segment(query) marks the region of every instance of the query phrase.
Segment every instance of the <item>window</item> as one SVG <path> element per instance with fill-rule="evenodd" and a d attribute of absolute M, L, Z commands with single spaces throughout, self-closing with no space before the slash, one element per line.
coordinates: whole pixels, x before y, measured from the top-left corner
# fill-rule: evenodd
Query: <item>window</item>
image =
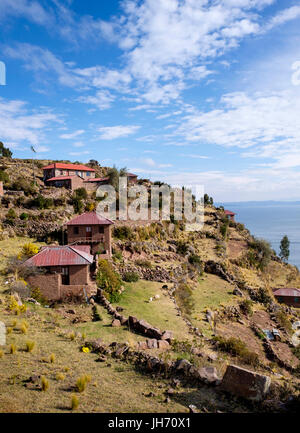
<path fill-rule="evenodd" d="M 60 175 L 63 175 L 64 174 L 63 170 L 60 170 Z"/>
<path fill-rule="evenodd" d="M 79 227 L 75 226 L 73 231 L 75 235 L 78 235 L 79 233 Z"/>
<path fill-rule="evenodd" d="M 86 172 L 87 177 L 88 177 L 92 174 L 90 172 Z"/>
<path fill-rule="evenodd" d="M 99 226 L 99 232 L 100 234 L 104 234 L 104 227 L 103 226 Z"/>
<path fill-rule="evenodd" d="M 295 297 L 294 300 L 295 303 L 299 303 L 300 298 L 299 297 Z"/>

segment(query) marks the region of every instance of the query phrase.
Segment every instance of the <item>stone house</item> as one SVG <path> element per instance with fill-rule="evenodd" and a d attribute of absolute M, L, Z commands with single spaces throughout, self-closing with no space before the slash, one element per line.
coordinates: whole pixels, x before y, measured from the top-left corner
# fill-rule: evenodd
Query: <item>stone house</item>
<path fill-rule="evenodd" d="M 28 277 L 27 280 L 31 287 L 40 289 L 42 294 L 48 299 L 57 300 L 69 294 L 76 295 L 84 295 L 84 291 L 88 296 L 95 292 L 96 286 L 91 277 L 90 272 L 90 268 L 94 261 L 94 257 L 89 252 L 89 246 L 81 246 L 50 246 L 42 247 L 38 253 L 24 262 L 25 266 L 37 268 L 42 272 Z"/>
<path fill-rule="evenodd" d="M 75 164 L 54 163 L 48 166 L 43 167 L 43 178 L 46 185 L 51 186 L 60 187 L 64 187 L 72 190 L 73 191 L 78 188 L 85 187 L 85 184 L 87 181 L 95 178 L 95 170 L 89 167 L 83 165 Z"/>
<path fill-rule="evenodd" d="M 35 255 L 24 262 L 25 266 L 37 268 L 38 272 L 35 272 L 27 278 L 29 285 L 34 288 L 39 288 L 44 296 L 48 299 L 57 300 L 62 298 L 69 294 L 76 295 L 81 294 L 92 295 L 96 290 L 96 285 L 93 279 L 97 265 L 98 257 L 109 259 L 112 253 L 111 242 L 111 228 L 114 223 L 95 212 L 87 212 L 76 217 L 67 223 L 67 233 L 68 245 L 64 246 L 48 246 L 44 247 Z"/>
<path fill-rule="evenodd" d="M 67 232 L 68 244 L 77 245 L 90 245 L 92 254 L 97 254 L 105 258 L 110 258 L 112 253 L 111 248 L 111 228 L 114 223 L 110 220 L 103 217 L 95 212 L 87 212 L 76 217 L 67 223 Z"/>

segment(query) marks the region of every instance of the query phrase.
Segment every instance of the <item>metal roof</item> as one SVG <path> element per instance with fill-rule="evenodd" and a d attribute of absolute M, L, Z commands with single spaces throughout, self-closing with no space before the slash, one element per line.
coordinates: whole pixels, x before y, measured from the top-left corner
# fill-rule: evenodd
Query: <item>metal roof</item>
<path fill-rule="evenodd" d="M 53 164 L 43 167 L 43 170 L 51 169 L 55 168 L 60 169 L 77 170 L 82 171 L 86 171 L 95 172 L 95 170 L 89 167 L 83 165 L 77 164 L 73 164 L 57 163 L 53 163 Z"/>
<path fill-rule="evenodd" d="M 228 210 L 225 210 L 225 214 L 228 215 L 233 215 L 231 216 L 237 215 L 233 212 Z"/>
<path fill-rule="evenodd" d="M 72 246 L 46 246 L 41 249 L 39 253 L 24 262 L 24 265 L 30 266 L 45 267 L 58 266 L 81 265 L 89 265 L 93 263 L 93 256 L 86 252 L 79 249 L 79 248 Z"/>
<path fill-rule="evenodd" d="M 66 225 L 110 225 L 114 224 L 113 221 L 109 220 L 110 219 L 105 218 L 96 212 L 86 212 L 76 217 L 67 223 Z"/>
<path fill-rule="evenodd" d="M 279 288 L 281 289 L 277 289 L 273 292 L 274 296 L 285 296 L 296 297 L 300 297 L 300 289 L 294 288 Z"/>
<path fill-rule="evenodd" d="M 59 177 L 55 177 L 45 180 L 48 182 L 52 181 L 67 180 L 71 180 L 71 179 L 76 177 L 76 176 L 57 176 Z M 77 176 L 77 178 L 78 177 L 80 176 Z"/>

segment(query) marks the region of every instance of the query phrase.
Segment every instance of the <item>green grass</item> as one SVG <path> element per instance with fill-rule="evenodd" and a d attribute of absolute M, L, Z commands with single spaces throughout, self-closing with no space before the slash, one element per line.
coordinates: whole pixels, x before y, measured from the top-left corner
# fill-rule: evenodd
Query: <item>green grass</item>
<path fill-rule="evenodd" d="M 117 305 L 122 306 L 124 310 L 123 314 L 127 316 L 131 315 L 135 316 L 139 319 L 143 319 L 162 330 L 168 330 L 173 331 L 175 339 L 188 339 L 192 337 L 188 333 L 188 329 L 181 317 L 177 316 L 177 312 L 173 303 L 161 288 L 164 284 L 162 283 L 141 280 L 134 283 L 127 283 L 125 291 Z M 150 303 L 147 302 L 150 297 L 153 297 L 158 294 L 161 298 Z"/>
<path fill-rule="evenodd" d="M 194 289 L 193 292 L 194 304 L 195 304 L 193 313 L 191 315 L 191 322 L 202 331 L 204 335 L 210 337 L 212 332 L 208 323 L 203 320 L 205 317 L 205 310 L 208 309 L 215 310 L 221 307 L 221 305 L 231 304 L 231 305 L 238 302 L 238 298 L 232 294 L 233 288 L 230 284 L 215 275 L 209 274 L 205 274 Z"/>

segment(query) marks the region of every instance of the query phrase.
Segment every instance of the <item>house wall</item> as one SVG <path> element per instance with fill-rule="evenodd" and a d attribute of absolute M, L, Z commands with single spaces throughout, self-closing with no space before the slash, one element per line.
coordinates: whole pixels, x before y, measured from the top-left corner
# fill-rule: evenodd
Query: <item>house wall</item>
<path fill-rule="evenodd" d="M 39 288 L 43 296 L 48 299 L 55 300 L 60 299 L 61 294 L 60 296 L 61 274 L 44 274 L 42 275 L 36 275 L 28 277 L 27 281 L 32 288 Z"/>
<path fill-rule="evenodd" d="M 79 176 L 84 179 L 88 179 L 95 178 L 95 172 L 90 172 L 78 170 L 74 170 L 62 169 L 57 168 L 54 170 L 55 176 L 53 177 L 60 176 L 75 176 L 75 175 Z"/>
<path fill-rule="evenodd" d="M 105 225 L 92 225 L 92 240 L 99 240 L 99 243 L 93 244 L 91 242 L 91 254 L 97 254 L 102 242 L 104 245 L 104 247 L 107 251 L 109 256 L 111 256 L 111 226 Z M 77 241 L 82 241 L 86 239 L 86 225 L 78 225 L 78 234 L 74 233 L 74 225 L 67 227 L 68 244 L 72 244 Z M 104 227 L 104 234 L 99 233 L 99 227 Z"/>
<path fill-rule="evenodd" d="M 89 270 L 89 266 L 85 265 L 80 265 L 76 266 L 71 266 L 69 267 L 69 271 L 70 285 L 86 285 L 90 283 Z"/>
<path fill-rule="evenodd" d="M 278 302 L 298 308 L 300 308 L 300 296 L 296 299 L 298 299 L 298 302 L 296 302 L 295 297 L 291 296 L 275 296 Z"/>

